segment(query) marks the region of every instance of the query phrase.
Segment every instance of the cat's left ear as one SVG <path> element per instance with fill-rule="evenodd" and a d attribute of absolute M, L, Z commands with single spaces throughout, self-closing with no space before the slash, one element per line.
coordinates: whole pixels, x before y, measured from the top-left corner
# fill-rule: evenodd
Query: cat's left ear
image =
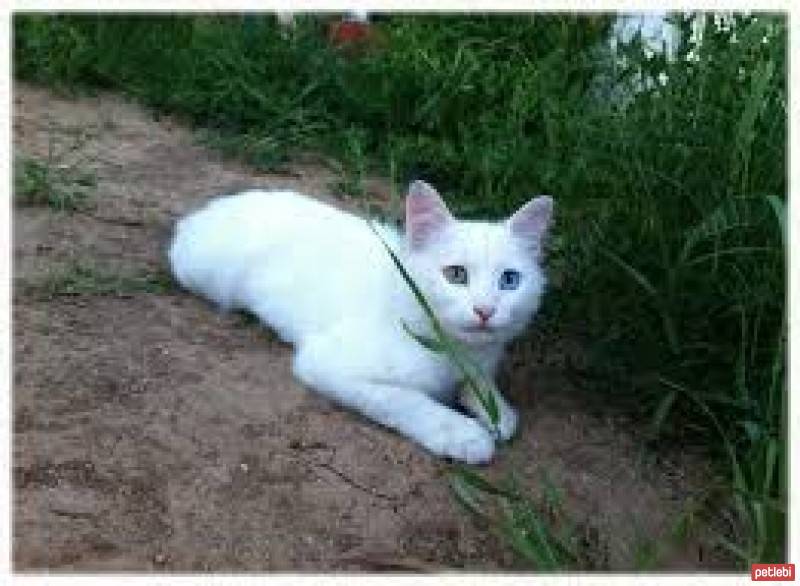
<path fill-rule="evenodd" d="M 543 241 L 546 236 L 552 221 L 554 203 L 552 197 L 545 195 L 534 198 L 522 207 L 506 221 L 511 233 L 527 242 L 531 248 L 537 251 L 541 251 Z"/>

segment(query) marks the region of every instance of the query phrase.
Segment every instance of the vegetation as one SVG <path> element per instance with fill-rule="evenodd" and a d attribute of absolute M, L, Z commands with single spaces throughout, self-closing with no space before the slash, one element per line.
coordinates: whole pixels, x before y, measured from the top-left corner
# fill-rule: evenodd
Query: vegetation
<path fill-rule="evenodd" d="M 56 211 L 65 212 L 85 211 L 91 207 L 91 197 L 95 192 L 97 184 L 95 174 L 85 168 L 93 163 L 82 153 L 83 146 L 92 138 L 92 133 L 82 128 L 68 128 L 64 134 L 70 138 L 58 144 L 54 139 L 52 133 L 48 133 L 47 151 L 46 155 L 38 158 L 15 155 L 13 171 L 14 197 L 17 205 L 34 206 L 46 206 Z"/>
<path fill-rule="evenodd" d="M 85 209 L 96 182 L 93 174 L 79 171 L 72 167 L 64 165 L 56 165 L 51 162 L 44 162 L 31 158 L 22 157 L 14 161 L 14 194 L 16 202 L 21 205 L 44 205 L 58 211 L 72 211 Z"/>
<path fill-rule="evenodd" d="M 139 293 L 168 293 L 174 289 L 174 284 L 170 274 L 159 272 L 154 273 L 140 272 L 128 274 L 112 271 L 84 260 L 74 261 L 51 273 L 40 282 L 32 283 L 24 287 L 21 294 L 38 299 L 46 300 L 61 297 L 92 296 L 128 296 Z"/>
<path fill-rule="evenodd" d="M 569 518 L 564 508 L 562 495 L 545 475 L 541 499 L 536 502 L 521 492 L 513 477 L 501 483 L 494 483 L 466 467 L 458 467 L 451 475 L 450 480 L 452 489 L 461 504 L 507 541 L 517 553 L 539 571 L 607 569 L 607 564 L 597 546 L 582 539 L 575 522 Z"/>
<path fill-rule="evenodd" d="M 593 391 L 621 404 L 635 403 L 660 439 L 708 446 L 729 479 L 731 514 L 724 544 L 745 563 L 785 560 L 787 478 L 786 399 L 785 233 L 787 104 L 786 18 L 778 14 L 737 15 L 732 27 L 708 18 L 698 23 L 703 42 L 692 36 L 693 17 L 675 18 L 684 39 L 673 60 L 651 50 L 638 37 L 618 49 L 620 58 L 601 47 L 610 27 L 608 17 L 545 15 L 487 16 L 395 16 L 379 24 L 376 36 L 357 50 L 340 50 L 328 43 L 320 19 L 301 18 L 295 30 L 281 29 L 269 15 L 227 16 L 16 15 L 14 25 L 14 75 L 64 89 L 106 88 L 124 92 L 158 111 L 178 112 L 213 135 L 218 144 L 262 167 L 273 167 L 306 150 L 324 151 L 339 160 L 348 177 L 341 187 L 356 196 L 367 171 L 387 174 L 398 182 L 423 177 L 438 187 L 460 214 L 490 216 L 509 212 L 536 193 L 551 193 L 557 201 L 557 225 L 549 259 L 553 283 L 541 326 L 559 324 L 581 337 L 590 354 Z"/>

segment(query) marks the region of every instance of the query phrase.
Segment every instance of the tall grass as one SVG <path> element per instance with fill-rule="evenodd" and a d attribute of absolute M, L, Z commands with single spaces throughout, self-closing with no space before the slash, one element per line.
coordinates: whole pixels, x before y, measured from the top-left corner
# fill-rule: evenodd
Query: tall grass
<path fill-rule="evenodd" d="M 609 132 L 619 133 L 605 156 L 618 158 L 618 174 L 607 179 L 614 198 L 602 198 L 593 212 L 583 209 L 588 237 L 575 241 L 583 250 L 568 254 L 583 263 L 571 285 L 593 292 L 571 307 L 587 316 L 587 331 L 599 364 L 603 364 L 615 391 L 638 397 L 658 430 L 668 424 L 671 435 L 711 444 L 728 464 L 736 511 L 731 531 L 749 545 L 731 548 L 745 562 L 783 558 L 786 482 L 785 290 L 784 201 L 786 190 L 785 147 L 786 134 L 785 33 L 781 20 L 762 17 L 740 18 L 732 30 L 719 30 L 708 21 L 702 45 L 687 44 L 676 62 L 635 59 L 647 75 L 665 71 L 670 82 L 641 93 L 623 109 L 625 120 Z"/>
<path fill-rule="evenodd" d="M 593 392 L 636 403 L 663 441 L 706 445 L 728 476 L 731 496 L 730 523 L 725 544 L 745 562 L 784 559 L 786 490 L 785 348 L 786 20 L 781 14 L 737 16 L 733 27 L 718 27 L 710 17 L 702 27 L 703 43 L 691 42 L 692 18 L 677 19 L 684 41 L 675 60 L 653 53 L 636 38 L 621 48 L 624 61 L 601 49 L 611 21 L 607 16 L 521 15 L 395 16 L 380 25 L 381 41 L 356 52 L 331 48 L 319 20 L 303 18 L 291 34 L 279 29 L 270 16 L 15 15 L 14 70 L 17 77 L 68 89 L 107 88 L 124 92 L 156 110 L 178 112 L 200 127 L 213 130 L 231 148 L 263 167 L 275 166 L 303 150 L 321 150 L 338 157 L 357 179 L 370 170 L 432 181 L 462 215 L 505 214 L 538 192 L 556 196 L 559 219 L 549 261 L 554 283 L 543 316 L 552 323 L 570 324 L 589 351 Z"/>

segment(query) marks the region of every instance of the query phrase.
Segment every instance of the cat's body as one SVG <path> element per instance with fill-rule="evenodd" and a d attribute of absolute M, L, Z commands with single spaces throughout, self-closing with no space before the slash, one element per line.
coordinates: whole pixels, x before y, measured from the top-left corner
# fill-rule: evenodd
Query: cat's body
<path fill-rule="evenodd" d="M 219 198 L 179 222 L 169 255 L 173 271 L 181 285 L 227 308 L 242 308 L 254 314 L 295 347 L 294 372 L 301 380 L 324 395 L 418 441 L 434 453 L 476 463 L 491 459 L 495 443 L 486 426 L 485 417 L 473 398 L 465 396 L 462 401 L 484 424 L 446 407 L 456 398 L 457 374 L 445 357 L 425 349 L 403 329 L 402 322 L 421 335 L 429 331 L 427 319 L 381 243 L 366 221 L 294 192 L 250 192 Z M 518 226 L 537 233 L 531 238 L 510 239 L 510 221 L 504 224 L 456 222 L 449 214 L 434 190 L 422 182 L 415 182 L 407 199 L 407 235 L 386 227 L 378 227 L 382 237 L 396 253 L 423 290 L 450 334 L 465 342 L 486 371 L 493 374 L 506 343 L 524 328 L 537 307 L 545 280 L 538 266 L 538 246 L 550 220 L 550 198 L 534 200 L 545 203 L 517 221 Z M 509 263 L 526 275 L 514 292 L 516 303 L 506 303 L 494 283 Z M 517 422 L 516 412 L 499 396 L 501 437 L 512 436 Z M 459 266 L 473 274 L 473 285 L 448 283 L 441 268 Z"/>

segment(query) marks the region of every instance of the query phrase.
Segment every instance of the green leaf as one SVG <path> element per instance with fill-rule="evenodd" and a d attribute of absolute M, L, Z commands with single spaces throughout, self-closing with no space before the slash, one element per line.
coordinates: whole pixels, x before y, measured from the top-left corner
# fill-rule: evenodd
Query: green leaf
<path fill-rule="evenodd" d="M 645 291 L 658 300 L 659 295 L 657 290 L 649 280 L 640 272 L 607 248 L 603 247 L 599 249 L 601 253 L 621 268 L 633 278 L 635 282 L 641 286 Z"/>
<path fill-rule="evenodd" d="M 772 484 L 773 476 L 778 457 L 778 442 L 773 438 L 771 438 L 768 443 L 765 464 L 766 470 L 764 474 L 762 493 L 764 497 L 768 497 L 770 494 L 770 488 Z"/>
<path fill-rule="evenodd" d="M 459 501 L 471 512 L 484 517 L 485 513 L 478 497 L 475 487 L 461 475 L 453 474 L 450 479 L 450 485 Z"/>
<path fill-rule="evenodd" d="M 401 324 L 404 330 L 421 345 L 431 351 L 437 353 L 441 353 L 446 351 L 447 347 L 445 343 L 438 339 L 418 334 L 411 330 L 409 326 L 404 321 Z"/>
<path fill-rule="evenodd" d="M 432 309 L 424 295 L 413 280 L 396 254 L 385 241 L 371 222 L 368 225 L 382 243 L 401 275 L 413 293 L 418 302 L 432 323 L 436 332 L 441 331 L 441 327 Z"/>
<path fill-rule="evenodd" d="M 470 377 L 465 379 L 465 383 L 477 397 L 485 410 L 492 424 L 496 427 L 499 422 L 499 411 L 493 390 L 483 381 Z"/>
<path fill-rule="evenodd" d="M 504 527 L 508 538 L 519 553 L 531 561 L 539 570 L 552 571 L 562 569 L 577 560 L 570 548 L 559 539 L 542 519 L 537 511 L 528 502 L 510 503 L 503 499 L 502 503 L 505 516 Z"/>
<path fill-rule="evenodd" d="M 478 490 L 494 495 L 507 497 L 511 499 L 517 498 L 515 494 L 510 491 L 493 484 L 480 474 L 460 465 L 450 474 L 454 477 L 457 477 L 464 483 Z"/>
<path fill-rule="evenodd" d="M 744 429 L 748 439 L 750 442 L 754 442 L 758 440 L 763 434 L 763 430 L 762 426 L 755 422 L 747 420 L 747 421 L 738 422 Z"/>
<path fill-rule="evenodd" d="M 661 399 L 652 419 L 652 426 L 655 432 L 659 432 L 666 418 L 674 403 L 678 393 L 674 390 L 671 390 Z"/>
<path fill-rule="evenodd" d="M 778 222 L 781 233 L 784 250 L 786 247 L 787 240 L 786 223 L 786 212 L 785 203 L 778 196 L 770 195 L 765 197 L 766 198 L 774 213 Z"/>

